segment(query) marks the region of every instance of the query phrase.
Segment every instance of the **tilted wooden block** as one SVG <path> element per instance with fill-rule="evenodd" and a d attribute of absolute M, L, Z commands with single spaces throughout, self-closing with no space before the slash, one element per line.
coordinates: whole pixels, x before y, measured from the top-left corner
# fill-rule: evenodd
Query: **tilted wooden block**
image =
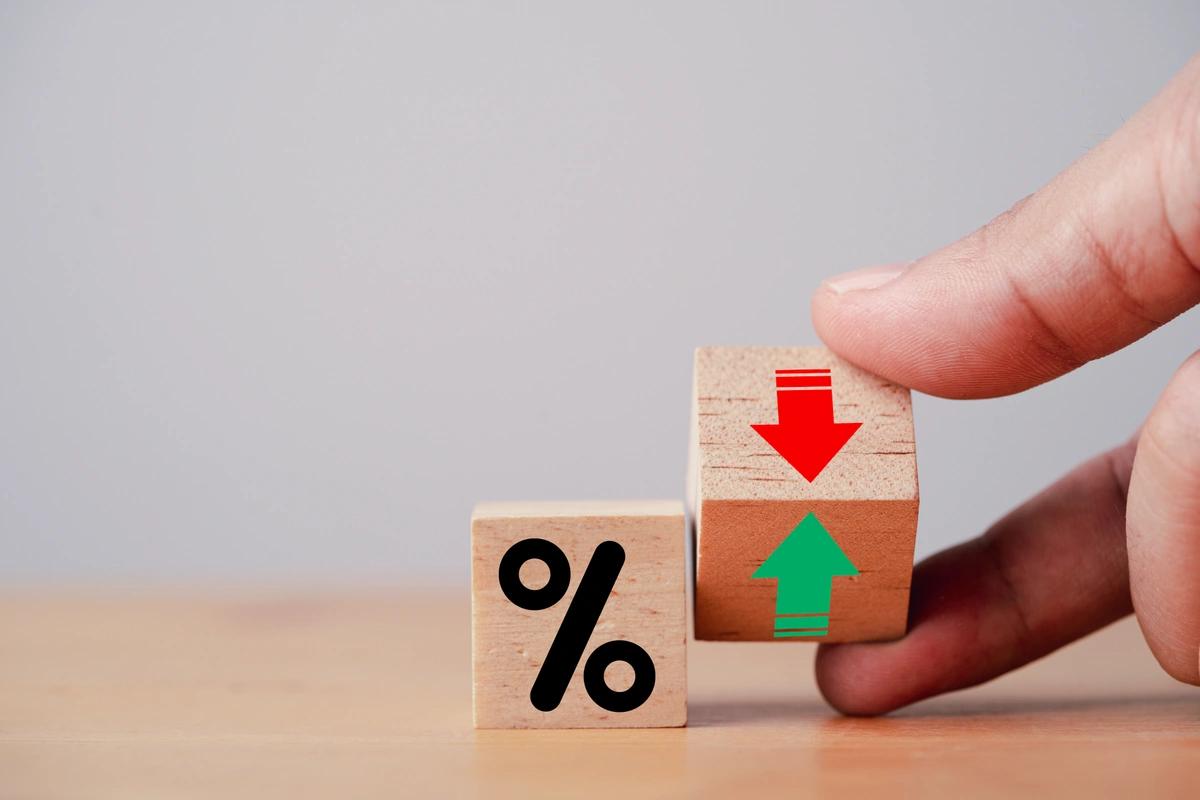
<path fill-rule="evenodd" d="M 476 728 L 667 727 L 686 724 L 685 528 L 682 504 L 676 501 L 498 503 L 477 505 L 472 518 L 472 604 L 474 716 Z"/>
<path fill-rule="evenodd" d="M 696 524 L 695 636 L 707 640 L 864 641 L 896 639 L 905 634 L 918 509 L 918 488 L 910 392 L 851 365 L 823 348 L 771 347 L 711 347 L 696 351 L 689 497 Z"/>

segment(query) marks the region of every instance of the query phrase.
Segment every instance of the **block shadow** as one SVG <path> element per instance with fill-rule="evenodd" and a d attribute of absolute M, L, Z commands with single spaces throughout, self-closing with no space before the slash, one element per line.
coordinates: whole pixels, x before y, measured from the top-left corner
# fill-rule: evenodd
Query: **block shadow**
<path fill-rule="evenodd" d="M 759 700 L 698 700 L 689 702 L 688 717 L 688 727 L 698 728 L 726 726 L 733 724 L 750 725 L 765 725 L 805 721 L 814 722 L 836 716 L 836 712 L 820 701 L 772 700 Z"/>
<path fill-rule="evenodd" d="M 1135 707 L 1160 715 L 1170 715 L 1175 711 L 1184 716 L 1195 718 L 1196 712 L 1191 698 L 1181 693 L 1111 697 L 1046 699 L 999 698 L 956 703 L 953 694 L 876 717 L 845 716 L 819 700 L 773 699 L 739 700 L 697 700 L 689 703 L 689 727 L 700 728 L 736 725 L 774 725 L 804 722 L 818 724 L 823 731 L 833 734 L 854 731 L 910 729 L 915 733 L 920 732 L 923 722 L 952 719 L 969 720 L 1005 720 L 1068 713 L 1092 713 L 1101 715 Z"/>

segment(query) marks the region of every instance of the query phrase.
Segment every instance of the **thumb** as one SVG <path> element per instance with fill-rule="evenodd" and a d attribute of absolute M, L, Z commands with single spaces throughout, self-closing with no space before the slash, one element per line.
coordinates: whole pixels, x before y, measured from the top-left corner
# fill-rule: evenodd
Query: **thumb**
<path fill-rule="evenodd" d="M 876 268 L 830 279 L 816 292 L 812 304 L 814 326 L 826 343 L 846 359 L 894 381 L 933 394 L 959 398 L 996 396 L 1027 389 L 1127 345 L 1200 301 L 1200 73 L 1198 56 L 1153 100 L 1112 137 L 1037 192 L 972 235 L 910 265 Z"/>
<path fill-rule="evenodd" d="M 1153 653 L 1167 672 L 1181 681 L 1200 685 L 1200 547 L 1200 353 L 1195 354 L 1180 368 L 1149 416 L 1139 438 L 1130 481 L 1127 515 L 1127 543 L 1132 600 L 1140 624 Z"/>

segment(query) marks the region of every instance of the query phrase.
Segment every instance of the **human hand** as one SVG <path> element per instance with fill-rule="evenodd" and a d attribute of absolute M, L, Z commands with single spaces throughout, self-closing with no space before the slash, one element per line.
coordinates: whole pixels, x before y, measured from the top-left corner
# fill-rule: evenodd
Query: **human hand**
<path fill-rule="evenodd" d="M 908 266 L 884 267 L 844 275 L 826 282 L 812 299 L 814 325 L 829 346 L 851 362 L 914 389 L 950 398 L 996 397 L 1028 389 L 1122 348 L 1200 302 L 1200 60 L 1197 56 L 1163 91 L 1113 136 L 1037 192 L 975 233 Z M 926 559 L 914 572 L 908 636 L 892 643 L 823 645 L 816 656 L 817 681 L 827 701 L 846 714 L 878 714 L 936 694 L 977 684 L 1032 661 L 1133 611 L 1157 660 L 1171 676 L 1200 685 L 1200 351 L 1181 365 L 1140 431 L 1129 442 L 1085 463 L 999 521 L 985 535 Z"/>

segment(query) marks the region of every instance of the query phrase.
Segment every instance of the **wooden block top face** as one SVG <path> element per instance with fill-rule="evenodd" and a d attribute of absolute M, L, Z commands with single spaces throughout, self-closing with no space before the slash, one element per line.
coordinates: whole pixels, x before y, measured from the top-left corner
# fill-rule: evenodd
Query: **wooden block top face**
<path fill-rule="evenodd" d="M 475 725 L 480 728 L 577 727 L 666 727 L 686 724 L 685 530 L 682 504 L 676 501 L 488 504 L 477 507 L 472 518 L 472 623 Z M 651 669 L 633 663 L 641 658 L 649 662 Z M 525 562 L 517 572 L 511 566 Z"/>
<path fill-rule="evenodd" d="M 821 347 L 704 347 L 695 352 L 691 478 L 693 502 L 719 500 L 916 500 L 918 493 L 914 436 L 910 391 L 856 367 Z M 861 426 L 811 483 L 751 426 L 779 423 L 778 371 L 829 370 L 835 422 L 861 422 Z"/>

